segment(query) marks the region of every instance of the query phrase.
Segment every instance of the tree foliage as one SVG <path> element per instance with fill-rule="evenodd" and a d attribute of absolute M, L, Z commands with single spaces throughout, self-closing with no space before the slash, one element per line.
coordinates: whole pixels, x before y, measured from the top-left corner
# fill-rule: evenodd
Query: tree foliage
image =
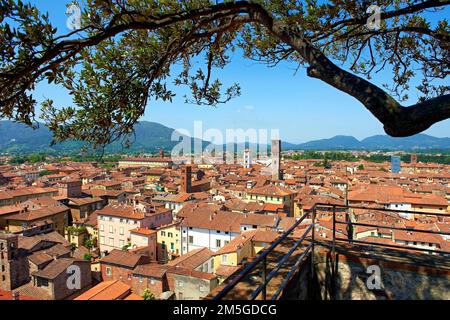
<path fill-rule="evenodd" d="M 449 0 L 378 0 L 373 3 L 363 0 L 280 0 L 228 1 L 222 2 L 203 0 L 85 0 L 82 4 L 81 28 L 61 36 L 48 18 L 34 6 L 20 0 L 0 0 L 0 116 L 34 125 L 37 104 L 32 94 L 36 84 L 43 81 L 62 86 L 71 93 L 73 106 L 57 106 L 50 98 L 40 105 L 46 125 L 54 132 L 54 142 L 75 139 L 91 142 L 94 146 L 106 144 L 131 135 L 135 124 L 153 100 L 171 101 L 175 95 L 174 86 L 186 86 L 190 92 L 185 101 L 203 105 L 215 105 L 226 102 L 241 93 L 237 83 L 225 87 L 219 79 L 215 79 L 215 70 L 223 68 L 230 62 L 230 53 L 239 50 L 247 58 L 272 66 L 286 60 L 306 69 L 308 76 L 318 79 L 358 99 L 384 126 L 386 132 L 393 136 L 407 136 L 423 131 L 435 123 L 450 117 L 450 88 L 445 82 L 450 65 L 448 20 L 439 15 Z M 366 24 L 373 15 L 366 12 L 372 3 L 382 9 L 380 30 L 369 29 Z M 381 87 L 370 82 L 372 77 L 383 70 L 392 70 L 392 81 Z M 410 106 L 402 106 L 417 79 L 421 82 L 415 87 L 421 94 L 417 102 Z M 195 59 L 200 59 L 205 62 L 199 67 Z"/>
<path fill-rule="evenodd" d="M 142 292 L 141 297 L 145 300 L 156 300 L 156 298 L 154 294 L 147 288 L 148 289 L 146 289 Z"/>

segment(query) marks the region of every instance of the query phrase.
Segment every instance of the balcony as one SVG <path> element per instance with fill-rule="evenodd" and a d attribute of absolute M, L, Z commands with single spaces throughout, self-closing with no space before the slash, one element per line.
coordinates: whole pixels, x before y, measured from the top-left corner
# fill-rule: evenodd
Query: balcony
<path fill-rule="evenodd" d="M 364 210 L 392 218 L 396 215 L 408 215 L 421 216 L 439 221 L 448 219 L 449 215 L 441 213 L 424 213 L 376 208 L 322 204 L 318 204 L 302 217 L 273 243 L 254 258 L 246 263 L 207 297 L 213 300 L 359 300 L 450 299 L 450 252 L 446 250 L 450 233 L 428 229 L 414 229 L 410 226 L 400 227 L 394 223 L 384 223 L 377 224 L 358 222 L 354 215 L 355 211 Z M 355 231 L 357 227 L 379 230 L 381 234 L 391 234 L 398 231 L 408 235 L 418 234 L 431 235 L 442 238 L 442 245 L 421 245 L 415 242 L 389 240 L 382 237 L 355 237 Z M 331 229 L 325 232 L 316 217 L 324 212 L 330 213 Z M 304 224 L 309 218 L 312 223 Z"/>

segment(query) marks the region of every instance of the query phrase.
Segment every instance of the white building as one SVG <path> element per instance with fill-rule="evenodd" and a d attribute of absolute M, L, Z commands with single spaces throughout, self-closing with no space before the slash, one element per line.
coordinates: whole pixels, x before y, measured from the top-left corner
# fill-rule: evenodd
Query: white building
<path fill-rule="evenodd" d="M 201 248 L 207 248 L 215 252 L 227 244 L 242 232 L 259 228 L 275 230 L 279 222 L 279 217 L 257 214 L 247 214 L 217 210 L 217 206 L 205 206 L 197 209 L 182 213 L 184 219 L 181 225 L 181 253 L 183 254 Z"/>

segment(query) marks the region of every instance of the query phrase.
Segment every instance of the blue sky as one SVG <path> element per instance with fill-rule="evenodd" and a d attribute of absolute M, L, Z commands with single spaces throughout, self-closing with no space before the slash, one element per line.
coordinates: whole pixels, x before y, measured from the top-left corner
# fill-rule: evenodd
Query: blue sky
<path fill-rule="evenodd" d="M 384 134 L 382 126 L 357 100 L 318 80 L 306 77 L 306 70 L 301 69 L 295 74 L 296 65 L 285 63 L 273 68 L 242 59 L 237 51 L 234 56 L 233 62 L 218 74 L 224 84 L 239 83 L 242 89 L 241 96 L 215 108 L 185 104 L 182 92 L 178 95 L 171 104 L 151 101 L 142 120 L 154 121 L 176 129 L 183 128 L 193 132 L 193 122 L 202 120 L 204 129 L 215 128 L 222 130 L 237 128 L 248 129 L 279 129 L 282 140 L 298 143 L 316 139 L 327 138 L 337 135 L 352 135 L 359 139 L 376 134 Z M 62 0 L 33 0 L 40 10 L 49 12 L 50 18 L 61 34 L 71 31 L 66 27 L 66 4 L 72 1 Z M 71 98 L 62 88 L 39 83 L 34 96 L 39 102 L 45 98 L 51 98 L 58 104 L 66 106 L 71 104 Z M 424 133 L 440 137 L 448 137 L 450 130 L 450 119 L 435 125 Z M 389 75 L 386 71 L 378 80 L 377 85 L 389 79 Z M 448 7 L 443 13 L 450 12 Z M 413 93 L 412 98 L 417 98 Z"/>

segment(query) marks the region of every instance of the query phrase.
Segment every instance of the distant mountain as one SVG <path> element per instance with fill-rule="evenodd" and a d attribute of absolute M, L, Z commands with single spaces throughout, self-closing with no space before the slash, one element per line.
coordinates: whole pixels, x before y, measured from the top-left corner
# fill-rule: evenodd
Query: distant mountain
<path fill-rule="evenodd" d="M 355 138 L 351 136 L 344 136 L 336 136 L 332 138 L 328 139 L 324 139 L 312 141 L 297 145 L 297 149 L 313 149 L 317 150 L 326 149 L 358 149 L 363 147 L 360 141 Z"/>
<path fill-rule="evenodd" d="M 9 121 L 0 121 L 0 152 L 5 153 L 20 153 L 43 152 L 77 152 L 85 143 L 77 141 L 71 141 L 51 146 L 52 134 L 49 129 L 42 124 L 40 124 L 38 129 L 33 130 L 25 125 L 20 123 Z M 134 142 L 130 148 L 124 148 L 120 142 L 115 142 L 105 148 L 107 152 L 156 152 L 161 149 L 169 150 L 179 143 L 179 141 L 172 141 L 172 135 L 175 130 L 154 122 L 141 121 L 135 127 L 135 136 L 131 138 Z M 192 139 L 192 144 L 196 139 Z M 202 142 L 204 146 L 207 142 Z"/>
<path fill-rule="evenodd" d="M 360 141 L 351 136 L 336 136 L 332 138 L 312 141 L 301 144 L 283 144 L 283 149 L 298 150 L 377 150 L 381 149 L 396 150 L 407 150 L 446 149 L 450 149 L 450 138 L 439 138 L 423 134 L 418 134 L 410 137 L 400 138 L 396 138 L 385 135 L 378 135 L 366 138 Z"/>
<path fill-rule="evenodd" d="M 386 149 L 390 150 L 437 149 L 450 149 L 450 138 L 438 138 L 423 134 L 419 134 L 414 136 L 405 138 L 395 138 L 383 135 L 372 136 L 360 141 L 351 136 L 336 136 L 332 138 L 312 141 L 301 144 L 294 144 L 286 142 L 281 143 L 283 150 L 363 150 Z M 0 153 L 21 153 L 44 152 L 77 152 L 85 143 L 77 141 L 71 141 L 51 146 L 52 134 L 48 128 L 41 124 L 38 129 L 34 130 L 20 123 L 9 121 L 0 121 Z M 161 149 L 170 150 L 180 142 L 172 141 L 171 138 L 175 130 L 157 123 L 151 122 L 143 121 L 136 124 L 135 131 L 134 142 L 129 149 L 124 149 L 120 142 L 113 143 L 106 148 L 106 152 L 148 152 L 146 153 L 156 152 Z M 191 138 L 193 147 L 195 141 L 201 142 L 204 147 L 210 143 Z"/>
<path fill-rule="evenodd" d="M 450 138 L 439 138 L 431 136 L 424 134 L 418 134 L 410 137 L 400 138 L 394 138 L 389 136 L 383 135 L 378 135 L 367 138 L 361 141 L 362 145 L 366 148 L 371 149 L 378 149 L 382 148 L 391 149 L 446 149 L 450 148 Z"/>

